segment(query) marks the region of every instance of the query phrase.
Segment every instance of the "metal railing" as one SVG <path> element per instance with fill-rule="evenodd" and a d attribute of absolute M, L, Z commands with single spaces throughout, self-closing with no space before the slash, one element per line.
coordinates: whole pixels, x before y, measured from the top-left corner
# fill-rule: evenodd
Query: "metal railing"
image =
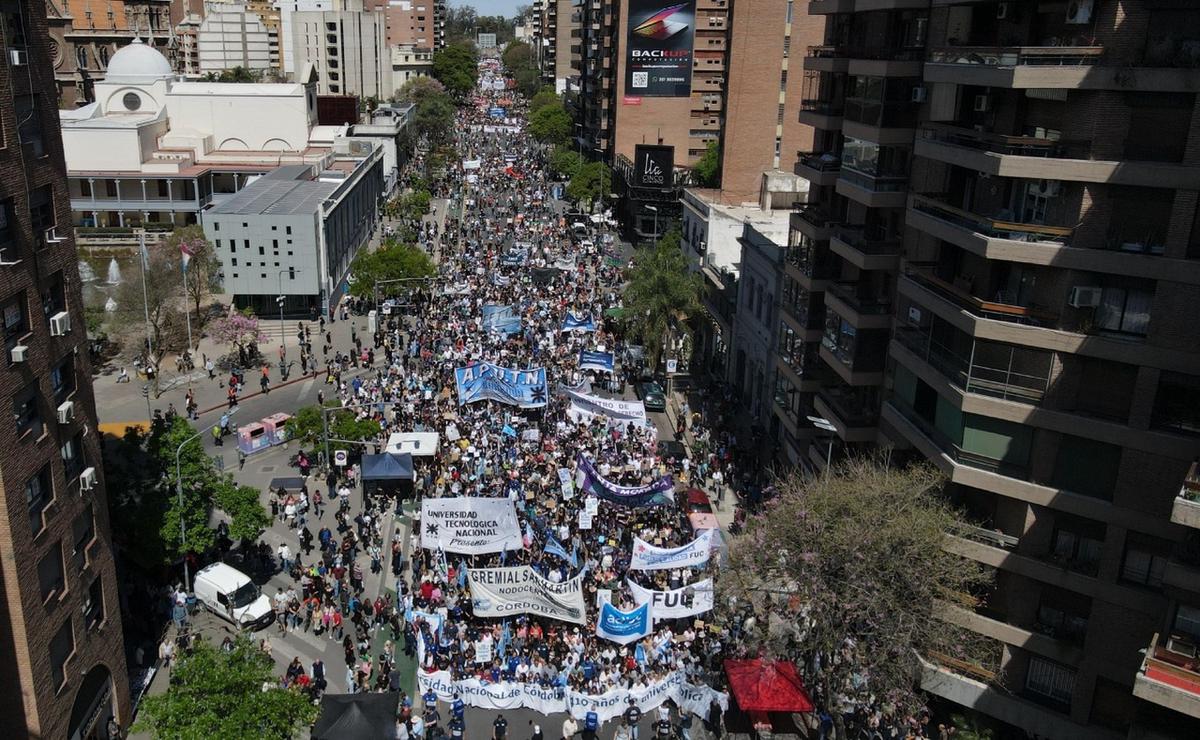
<path fill-rule="evenodd" d="M 964 538 L 1001 549 L 1011 550 L 1016 549 L 1019 544 L 1020 538 L 1016 536 L 1006 534 L 997 530 L 966 524 L 959 524 L 954 527 L 952 533 Z"/>
<path fill-rule="evenodd" d="M 844 164 L 839 173 L 839 179 L 866 190 L 876 192 L 901 192 L 907 189 L 909 178 L 905 175 L 873 175 L 853 168 Z"/>
<path fill-rule="evenodd" d="M 835 228 L 835 237 L 865 254 L 874 255 L 892 255 L 901 253 L 902 241 L 898 239 L 885 239 L 869 237 L 864 226 L 860 225 L 844 225 Z"/>
<path fill-rule="evenodd" d="M 1027 223 L 985 216 L 954 207 L 928 194 L 913 194 L 911 203 L 914 210 L 987 237 L 1029 242 L 1042 242 L 1060 245 L 1068 245 L 1075 228 Z"/>
<path fill-rule="evenodd" d="M 869 286 L 861 286 L 856 283 L 832 283 L 825 289 L 840 299 L 860 314 L 873 315 L 890 314 L 892 303 L 890 298 L 882 297 L 872 294 L 864 295 L 860 294 L 860 288 Z"/>
<path fill-rule="evenodd" d="M 835 172 L 839 170 L 842 165 L 839 157 L 832 153 L 797 152 L 797 159 L 804 166 L 820 172 Z"/>
<path fill-rule="evenodd" d="M 820 99 L 801 99 L 801 111 L 836 117 L 843 116 L 845 107 L 843 101 L 832 101 Z"/>
<path fill-rule="evenodd" d="M 872 427 L 878 423 L 878 409 L 872 404 L 868 404 L 850 394 L 831 387 L 818 390 L 818 397 L 829 406 L 837 418 L 851 428 Z"/>
<path fill-rule="evenodd" d="M 1005 155 L 1054 158 L 1085 158 L 1090 147 L 1090 142 L 1058 140 L 1033 136 L 1020 136 L 991 133 L 949 124 L 927 123 L 921 127 L 919 136 L 923 139 L 956 146 Z"/>
<path fill-rule="evenodd" d="M 1181 486 L 1179 497 L 1194 502 L 1200 503 L 1200 461 L 1196 461 L 1191 464 Z"/>
<path fill-rule="evenodd" d="M 1041 403 L 1049 389 L 1051 375 L 1048 368 L 1044 376 L 1016 372 L 1011 368 L 1017 351 L 1016 347 L 1009 347 L 1009 365 L 1005 368 L 988 367 L 975 363 L 973 358 L 963 357 L 941 343 L 934 340 L 930 334 L 916 327 L 902 326 L 895 329 L 894 338 L 958 387 L 967 392 L 1033 405 Z M 978 342 L 972 342 L 973 355 Z"/>
<path fill-rule="evenodd" d="M 1104 53 L 1104 48 L 1099 46 L 1038 46 L 1026 47 L 955 46 L 930 49 L 926 61 L 933 63 L 974 65 L 1008 67 L 1024 65 L 1037 66 L 1088 66 L 1098 64 Z"/>

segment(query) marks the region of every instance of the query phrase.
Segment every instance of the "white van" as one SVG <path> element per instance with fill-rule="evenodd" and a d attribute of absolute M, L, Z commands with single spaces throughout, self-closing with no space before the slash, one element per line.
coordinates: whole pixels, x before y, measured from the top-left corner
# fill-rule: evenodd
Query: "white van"
<path fill-rule="evenodd" d="M 274 615 L 270 600 L 258 588 L 247 575 L 224 563 L 214 563 L 203 568 L 196 574 L 193 585 L 196 598 L 208 610 L 242 628 L 256 628 L 268 625 Z"/>

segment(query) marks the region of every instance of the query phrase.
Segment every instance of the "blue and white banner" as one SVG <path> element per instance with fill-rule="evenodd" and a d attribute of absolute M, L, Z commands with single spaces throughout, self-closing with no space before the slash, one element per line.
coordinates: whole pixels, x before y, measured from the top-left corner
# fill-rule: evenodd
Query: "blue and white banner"
<path fill-rule="evenodd" d="M 520 333 L 522 326 L 522 322 L 514 307 L 510 305 L 485 304 L 482 308 L 483 329 L 488 332 L 495 332 L 506 335 Z"/>
<path fill-rule="evenodd" d="M 709 560 L 712 544 L 713 530 L 705 530 L 692 542 L 676 548 L 661 548 L 648 543 L 635 535 L 634 539 L 630 570 L 660 570 L 703 565 Z"/>
<path fill-rule="evenodd" d="M 524 247 L 515 247 L 500 257 L 500 263 L 505 266 L 514 267 L 524 266 L 528 258 L 528 250 Z"/>
<path fill-rule="evenodd" d="M 471 497 L 423 498 L 420 524 L 421 544 L 424 549 L 467 554 L 483 554 L 523 549 L 523 542 L 514 505 L 509 498 Z"/>
<path fill-rule="evenodd" d="M 575 624 L 586 624 L 587 616 L 583 593 L 583 573 L 579 574 L 569 580 L 557 583 L 548 580 L 528 566 L 468 569 L 468 580 L 474 617 L 509 617 L 524 614 L 532 614 Z"/>
<path fill-rule="evenodd" d="M 501 107 L 493 107 L 489 109 L 489 116 L 495 119 L 500 119 L 505 118 L 505 109 Z"/>
<path fill-rule="evenodd" d="M 610 352 L 603 352 L 584 350 L 580 354 L 580 369 L 585 370 L 593 370 L 610 373 L 614 372 L 614 355 Z"/>
<path fill-rule="evenodd" d="M 588 332 L 595 331 L 596 327 L 591 315 L 581 316 L 574 313 L 568 310 L 560 332 L 571 332 L 575 331 Z"/>
<path fill-rule="evenodd" d="M 511 283 L 511 277 L 503 275 L 499 273 L 493 273 L 492 277 L 492 281 L 494 285 L 502 287 L 507 286 Z"/>
<path fill-rule="evenodd" d="M 664 591 L 647 589 L 628 578 L 626 582 L 635 602 L 639 604 L 649 604 L 653 619 L 680 618 L 699 615 L 712 610 L 714 606 L 714 595 L 713 580 L 709 578 L 678 589 Z"/>
<path fill-rule="evenodd" d="M 595 632 L 597 636 L 622 645 L 641 639 L 650 633 L 652 628 L 649 603 L 644 603 L 628 613 L 618 609 L 609 602 L 601 604 Z"/>
<path fill-rule="evenodd" d="M 621 486 L 605 480 L 585 457 L 581 453 L 577 458 L 578 469 L 576 485 L 583 492 L 611 502 L 630 507 L 663 505 L 673 503 L 674 482 L 671 475 L 664 476 L 647 485 L 639 486 Z"/>
<path fill-rule="evenodd" d="M 646 422 L 646 413 L 643 401 L 628 401 L 603 398 L 567 389 L 566 394 L 571 401 L 567 411 L 568 415 L 574 420 L 587 419 L 599 415 L 618 421 Z"/>
<path fill-rule="evenodd" d="M 522 370 L 507 368 L 485 362 L 481 362 L 474 365 L 455 369 L 456 388 L 460 405 L 489 400 L 525 408 L 537 408 L 546 406 L 548 396 L 545 368 Z"/>

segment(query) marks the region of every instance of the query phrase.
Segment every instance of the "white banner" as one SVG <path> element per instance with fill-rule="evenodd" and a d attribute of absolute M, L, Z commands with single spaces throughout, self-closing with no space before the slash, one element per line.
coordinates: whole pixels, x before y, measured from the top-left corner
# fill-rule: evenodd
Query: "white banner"
<path fill-rule="evenodd" d="M 646 417 L 644 403 L 640 401 L 629 401 L 610 399 L 568 391 L 567 395 L 571 402 L 568 408 L 568 414 L 573 421 L 586 420 L 598 415 L 621 421 L 644 421 Z"/>
<path fill-rule="evenodd" d="M 552 583 L 528 566 L 498 568 L 467 569 L 473 612 L 476 617 L 507 617 L 519 614 L 533 614 L 582 625 L 587 621 L 582 585 L 583 573 L 562 583 Z"/>
<path fill-rule="evenodd" d="M 709 560 L 712 542 L 712 530 L 705 530 L 692 542 L 676 548 L 663 548 L 655 546 L 635 536 L 633 546 L 630 570 L 659 570 L 702 565 Z"/>
<path fill-rule="evenodd" d="M 679 589 L 664 591 L 646 589 L 627 578 L 627 583 L 636 604 L 651 603 L 651 614 L 654 619 L 677 618 L 699 615 L 711 610 L 714 605 L 714 592 L 712 579 L 710 578 Z"/>
<path fill-rule="evenodd" d="M 465 170 L 475 170 L 480 168 L 482 163 L 480 159 L 464 159 L 462 162 L 462 168 Z"/>
<path fill-rule="evenodd" d="M 523 549 L 522 536 L 513 503 L 507 498 L 457 497 L 422 500 L 421 529 L 421 546 L 426 549 L 468 554 L 482 554 Z"/>
<path fill-rule="evenodd" d="M 493 641 L 489 639 L 478 641 L 474 643 L 475 653 L 475 663 L 484 664 L 491 664 L 493 657 Z"/>
<path fill-rule="evenodd" d="M 440 700 L 449 703 L 458 695 L 469 706 L 491 710 L 509 710 L 525 707 L 545 715 L 569 711 L 576 719 L 584 719 L 588 711 L 595 711 L 602 724 L 622 715 L 632 699 L 642 712 L 648 712 L 672 698 L 681 708 L 701 717 L 706 717 L 711 703 L 715 699 L 725 712 L 728 708 L 728 695 L 708 687 L 689 684 L 681 673 L 674 672 L 648 686 L 629 690 L 617 689 L 596 696 L 557 688 L 544 689 L 535 684 L 507 682 L 486 684 L 475 678 L 453 681 L 448 671 L 429 672 L 418 670 L 419 695 L 432 690 Z"/>

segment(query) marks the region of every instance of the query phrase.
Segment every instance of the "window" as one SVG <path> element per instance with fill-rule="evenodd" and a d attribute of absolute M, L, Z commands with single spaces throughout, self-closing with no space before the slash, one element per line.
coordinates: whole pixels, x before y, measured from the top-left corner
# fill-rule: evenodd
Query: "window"
<path fill-rule="evenodd" d="M 1104 525 L 1064 514 L 1056 514 L 1056 528 L 1053 535 L 1051 556 L 1053 560 L 1071 569 L 1081 571 L 1092 575 L 1096 574 L 1103 546 Z"/>
<path fill-rule="evenodd" d="M 52 684 L 55 688 L 56 692 L 62 688 L 66 682 L 65 666 L 75 652 L 75 644 L 73 634 L 72 622 L 69 617 L 52 639 L 49 648 L 52 678 Z"/>
<path fill-rule="evenodd" d="M 1039 657 L 1031 657 L 1027 674 L 1025 687 L 1029 691 L 1057 702 L 1069 705 L 1073 694 L 1075 679 L 1075 671 L 1070 668 Z"/>
<path fill-rule="evenodd" d="M 33 439 L 41 438 L 43 430 L 43 424 L 40 414 L 37 382 L 34 381 L 17 393 L 13 399 L 13 413 L 18 437 L 31 433 Z"/>
<path fill-rule="evenodd" d="M 220 229 L 220 223 L 215 221 L 214 221 L 212 225 L 213 225 L 213 230 L 215 231 L 219 231 Z"/>
<path fill-rule="evenodd" d="M 1120 577 L 1124 581 L 1159 589 L 1162 585 L 1163 574 L 1167 560 L 1167 554 L 1162 551 L 1154 552 L 1151 544 L 1139 542 L 1132 534 L 1127 544 Z"/>
<path fill-rule="evenodd" d="M 139 95 L 134 92 L 127 92 L 122 99 L 122 103 L 126 110 L 131 111 L 136 111 L 140 109 L 142 103 Z"/>
<path fill-rule="evenodd" d="M 62 555 L 62 541 L 55 543 L 38 562 L 38 574 L 42 603 L 46 602 L 56 595 L 61 596 L 65 591 L 65 580 Z"/>
<path fill-rule="evenodd" d="M 1102 289 L 1100 305 L 1095 310 L 1095 323 L 1099 330 L 1142 336 L 1147 335 L 1153 296 L 1153 290 L 1119 287 L 1106 287 Z"/>
<path fill-rule="evenodd" d="M 14 104 L 19 140 L 22 145 L 28 147 L 33 157 L 41 157 L 45 155 L 44 144 L 42 136 L 42 123 L 36 95 L 20 95 L 15 97 Z"/>
<path fill-rule="evenodd" d="M 1200 642 L 1200 607 L 1183 604 L 1179 603 L 1172 626 L 1172 633 L 1189 635 L 1195 642 Z"/>
<path fill-rule="evenodd" d="M 73 438 L 69 439 L 60 446 L 60 452 L 64 465 L 65 476 L 69 481 L 81 474 L 86 465 L 83 447 L 83 432 L 79 431 Z"/>
<path fill-rule="evenodd" d="M 35 536 L 42 531 L 44 525 L 43 512 L 53 499 L 50 476 L 48 465 L 26 483 L 25 488 L 25 494 L 32 532 Z"/>
<path fill-rule="evenodd" d="M 31 192 L 29 203 L 31 226 L 34 238 L 40 245 L 44 236 L 45 231 L 54 227 L 56 222 L 54 210 L 52 186 L 46 185 Z"/>
<path fill-rule="evenodd" d="M 11 363 L 11 351 L 28 332 L 28 325 L 25 310 L 25 296 L 23 292 L 16 295 L 5 304 L 3 308 L 6 353 Z"/>
<path fill-rule="evenodd" d="M 0 201 L 0 250 L 5 261 L 11 261 L 18 254 L 13 207 L 13 201 L 10 197 Z"/>
<path fill-rule="evenodd" d="M 65 303 L 63 279 L 62 273 L 60 272 L 48 278 L 40 295 L 44 314 L 47 319 L 65 310 Z"/>
<path fill-rule="evenodd" d="M 106 68 L 109 60 L 109 51 L 107 47 L 102 45 L 98 49 L 98 56 L 101 66 Z"/>
<path fill-rule="evenodd" d="M 214 241 L 215 249 L 221 249 L 222 245 L 222 244 L 220 239 L 215 239 Z M 233 246 L 231 243 L 231 251 L 233 251 Z"/>
<path fill-rule="evenodd" d="M 60 404 L 70 396 L 76 389 L 73 355 L 68 355 L 62 362 L 51 370 L 50 376 L 54 400 L 56 404 Z"/>
<path fill-rule="evenodd" d="M 1164 428 L 1175 432 L 1192 435 L 1200 435 L 1200 376 L 1190 375 L 1168 371 L 1161 371 L 1153 408 L 1152 425 L 1158 428 Z"/>
<path fill-rule="evenodd" d="M 155 181 L 157 190 L 158 197 L 163 198 L 168 198 L 169 194 L 168 181 L 166 180 L 160 179 Z"/>
<path fill-rule="evenodd" d="M 87 591 L 82 609 L 84 618 L 85 629 L 90 630 L 104 621 L 105 616 L 102 581 L 99 575 L 92 582 Z"/>
<path fill-rule="evenodd" d="M 1050 482 L 1052 486 L 1072 492 L 1105 500 L 1112 500 L 1113 492 L 1119 471 L 1122 457 L 1122 449 L 1118 446 L 1064 433 L 1060 439 L 1056 463 Z"/>

